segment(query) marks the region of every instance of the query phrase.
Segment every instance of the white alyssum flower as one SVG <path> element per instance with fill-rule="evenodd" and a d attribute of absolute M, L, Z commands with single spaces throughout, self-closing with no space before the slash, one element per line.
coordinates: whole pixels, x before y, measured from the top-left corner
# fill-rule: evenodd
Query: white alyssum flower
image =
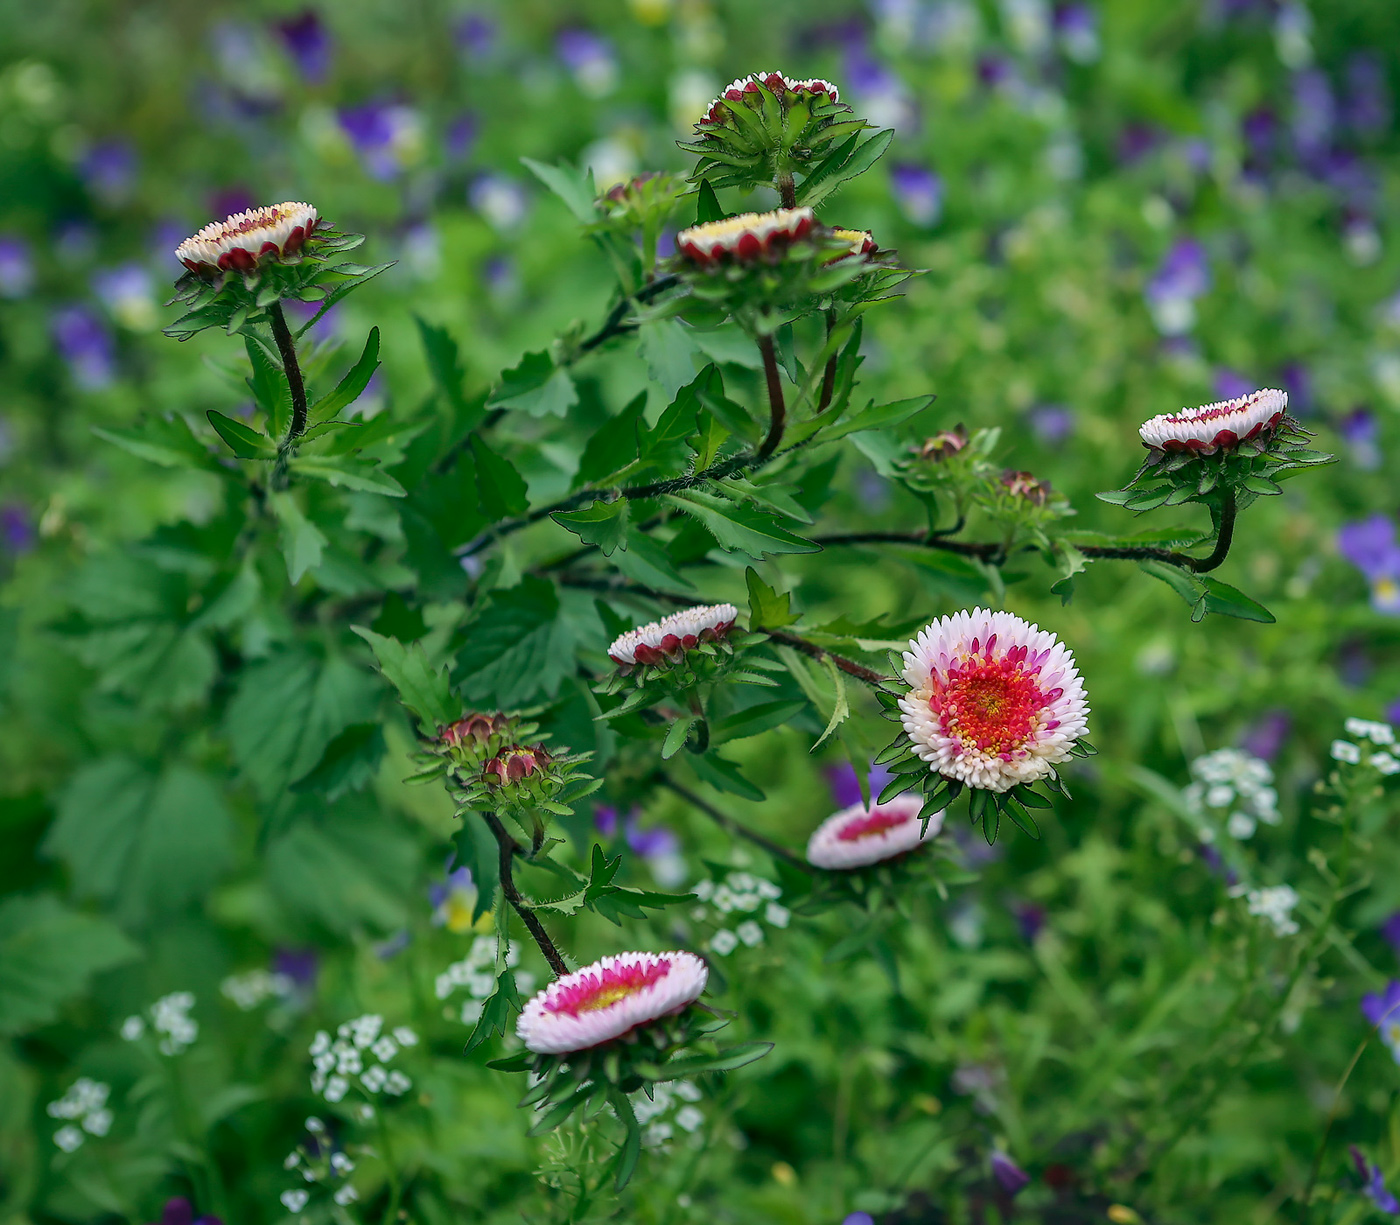
<path fill-rule="evenodd" d="M 144 1018 L 138 1015 L 128 1016 L 123 1022 L 119 1031 L 122 1038 L 128 1042 L 138 1040 L 144 1035 L 146 1026 Z"/>
<path fill-rule="evenodd" d="M 336 1190 L 333 1196 L 334 1202 L 338 1205 L 343 1207 L 359 1199 L 358 1194 L 354 1186 L 350 1184 L 346 1184 Z"/>
<path fill-rule="evenodd" d="M 176 248 L 175 256 L 191 271 L 208 277 L 229 270 L 251 272 L 260 262 L 293 259 L 320 223 L 316 207 L 303 202 L 286 202 L 279 204 L 251 209 L 207 225 Z"/>
<path fill-rule="evenodd" d="M 1352 717 L 1345 719 L 1344 727 L 1347 734 L 1358 739 L 1366 739 L 1379 746 L 1390 746 L 1396 743 L 1394 728 L 1388 723 Z"/>
<path fill-rule="evenodd" d="M 1383 775 L 1393 775 L 1400 772 L 1400 760 L 1390 753 L 1386 752 L 1374 753 L 1368 760 L 1370 765 Z"/>
<path fill-rule="evenodd" d="M 342 1075 L 334 1075 L 329 1078 L 324 1087 L 324 1097 L 328 1102 L 335 1103 L 343 1099 L 350 1087 L 348 1080 Z"/>
<path fill-rule="evenodd" d="M 943 825 L 943 812 L 934 814 L 924 831 L 919 815 L 923 802 L 917 797 L 902 795 L 883 805 L 875 804 L 868 808 L 862 802 L 851 805 L 823 821 L 810 837 L 806 853 L 809 863 L 828 870 L 853 870 L 896 858 L 909 853 L 937 836 Z"/>
<path fill-rule="evenodd" d="M 790 922 L 791 912 L 785 907 L 776 902 L 769 902 L 765 909 L 764 916 L 766 921 L 772 926 L 780 928 L 786 928 Z"/>
<path fill-rule="evenodd" d="M 1300 929 L 1298 923 L 1292 917 L 1292 912 L 1299 902 L 1299 896 L 1292 887 L 1285 885 L 1249 890 L 1245 896 L 1249 914 L 1268 920 L 1278 936 L 1295 935 Z"/>
<path fill-rule="evenodd" d="M 152 1027 L 164 1036 L 159 1043 L 160 1052 L 167 1055 L 178 1055 L 197 1040 L 199 1024 L 188 1015 L 196 1000 L 190 992 L 175 992 L 158 999 L 152 1006 L 150 1012 Z"/>
<path fill-rule="evenodd" d="M 272 973 L 262 969 L 257 969 L 225 978 L 220 986 L 220 992 L 242 1011 L 250 1011 L 269 998 L 286 998 L 293 993 L 295 985 L 290 976 L 280 973 Z"/>
<path fill-rule="evenodd" d="M 609 956 L 549 984 L 526 1004 L 517 1022 L 517 1033 L 530 1051 L 557 1054 L 588 1049 L 606 1043 L 642 1025 L 683 1010 L 703 993 L 709 971 L 703 960 L 688 951 L 634 952 Z"/>
<path fill-rule="evenodd" d="M 1361 748 L 1354 743 L 1336 738 L 1330 746 L 1330 755 L 1334 760 L 1346 764 L 1359 764 L 1361 760 Z"/>
<path fill-rule="evenodd" d="M 1007 612 L 978 608 L 944 617 L 923 629 L 904 654 L 902 676 L 911 689 L 900 701 L 903 725 L 917 755 L 939 774 L 972 787 L 1000 792 L 1052 775 L 1055 765 L 1069 759 L 1076 741 L 1086 733 L 1089 709 L 1083 684 L 1072 654 L 1054 635 Z"/>
<path fill-rule="evenodd" d="M 48 1104 L 45 1111 L 51 1118 L 69 1120 L 54 1135 L 54 1143 L 65 1152 L 75 1151 L 85 1140 L 84 1133 L 99 1137 L 107 1135 L 114 1119 L 113 1112 L 106 1106 L 110 1093 L 110 1085 L 81 1076 L 61 1098 Z"/>
<path fill-rule="evenodd" d="M 395 1069 L 389 1072 L 385 1085 L 385 1092 L 391 1095 L 400 1096 L 409 1091 L 413 1085 L 410 1078 L 400 1070 Z"/>
<path fill-rule="evenodd" d="M 85 1139 L 82 1131 L 77 1127 L 71 1124 L 66 1124 L 55 1132 L 53 1139 L 56 1146 L 65 1153 L 70 1153 L 81 1147 Z"/>
<path fill-rule="evenodd" d="M 1222 449 L 1230 449 L 1273 431 L 1283 419 L 1287 410 L 1287 394 L 1281 390 L 1263 389 L 1237 398 L 1157 416 L 1144 423 L 1138 430 L 1143 443 L 1150 448 L 1167 451 L 1189 450 L 1208 455 Z"/>
<path fill-rule="evenodd" d="M 739 925 L 735 930 L 735 934 L 742 943 L 749 947 L 755 947 L 764 941 L 764 933 L 760 924 L 753 920 L 747 920 Z"/>
<path fill-rule="evenodd" d="M 726 956 L 737 948 L 739 943 L 737 935 L 729 929 L 721 928 L 712 935 L 707 944 L 709 951 L 721 956 Z"/>
<path fill-rule="evenodd" d="M 1267 762 L 1239 749 L 1224 748 L 1202 756 L 1192 762 L 1191 771 L 1194 780 L 1183 792 L 1184 801 L 1193 812 L 1204 815 L 1208 808 L 1217 819 L 1224 818 L 1226 831 L 1239 840 L 1253 836 L 1259 822 L 1276 826 L 1281 820 L 1277 807 L 1278 795 L 1273 785 L 1274 775 Z M 1202 835 L 1214 836 L 1214 830 L 1204 826 Z M 1223 817 L 1232 808 L 1236 810 Z"/>
<path fill-rule="evenodd" d="M 301 1213 L 309 1201 L 309 1193 L 301 1189 L 283 1191 L 279 1198 L 283 1206 L 294 1215 Z"/>
<path fill-rule="evenodd" d="M 726 604 L 692 607 L 626 632 L 615 639 L 608 649 L 609 658 L 622 667 L 659 663 L 672 659 L 704 642 L 716 641 L 725 637 L 733 627 L 738 615 L 736 605 Z"/>

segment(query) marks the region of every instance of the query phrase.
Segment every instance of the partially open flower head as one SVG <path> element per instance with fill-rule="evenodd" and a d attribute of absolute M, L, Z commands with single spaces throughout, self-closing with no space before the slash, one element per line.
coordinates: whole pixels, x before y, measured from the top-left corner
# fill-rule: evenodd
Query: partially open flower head
<path fill-rule="evenodd" d="M 720 265 L 751 265 L 761 263 L 777 263 L 792 246 L 812 233 L 816 222 L 811 208 L 780 209 L 765 213 L 746 213 L 720 220 L 694 226 L 680 232 L 677 237 L 677 249 L 684 260 L 695 267 L 707 270 Z"/>
<path fill-rule="evenodd" d="M 951 430 L 942 431 L 912 448 L 912 453 L 920 460 L 925 462 L 942 463 L 963 451 L 969 445 L 969 436 L 964 426 L 960 423 Z"/>
<path fill-rule="evenodd" d="M 250 209 L 204 227 L 177 247 L 175 255 L 189 271 L 210 279 L 230 271 L 250 273 L 261 264 L 294 262 L 298 259 L 304 245 L 322 223 L 314 206 L 303 202 L 286 202 Z"/>
<path fill-rule="evenodd" d="M 855 804 L 836 813 L 824 821 L 810 837 L 806 853 L 808 861 L 817 867 L 830 870 L 851 870 L 902 857 L 938 835 L 942 827 L 943 813 L 934 813 L 925 829 L 920 817 L 921 801 L 913 796 L 903 795 L 883 804 Z"/>
<path fill-rule="evenodd" d="M 1008 495 L 1015 499 L 1024 499 L 1036 507 L 1044 507 L 1050 499 L 1052 490 L 1050 482 L 1039 480 L 1031 472 L 1007 469 L 1001 475 L 1000 482 Z"/>
<path fill-rule="evenodd" d="M 518 716 L 497 712 L 493 714 L 471 713 L 442 728 L 439 734 L 436 749 L 450 758 L 453 764 L 470 768 L 475 767 L 497 755 L 503 749 L 528 737 L 536 730 L 537 725 L 525 722 Z"/>
<path fill-rule="evenodd" d="M 609 656 L 625 675 L 638 667 L 652 666 L 665 669 L 680 663 L 687 654 L 708 647 L 723 648 L 739 614 L 735 605 L 725 604 L 692 607 L 623 633 L 608 648 Z"/>
<path fill-rule="evenodd" d="M 867 126 L 840 100 L 838 88 L 827 80 L 790 78 L 779 72 L 758 72 L 735 80 L 716 97 L 695 125 L 695 140 L 681 143 L 681 148 L 699 157 L 692 179 L 707 178 L 713 187 L 758 185 L 809 173 L 832 151 L 832 144 Z"/>
<path fill-rule="evenodd" d="M 1151 450 L 1170 452 L 1188 451 L 1209 456 L 1221 450 L 1232 450 L 1246 443 L 1256 443 L 1256 449 L 1262 450 L 1287 415 L 1287 393 L 1281 390 L 1263 389 L 1237 398 L 1157 416 L 1144 423 L 1138 430 L 1143 443 Z"/>
<path fill-rule="evenodd" d="M 829 230 L 832 237 L 846 244 L 845 248 L 839 251 L 833 258 L 838 259 L 876 255 L 880 250 L 871 231 L 838 228 Z"/>
<path fill-rule="evenodd" d="M 943 777 L 973 788 L 999 793 L 1055 775 L 1054 766 L 1067 760 L 1087 730 L 1088 707 L 1084 687 L 1073 657 L 1054 635 L 1007 612 L 976 609 L 941 618 L 922 631 L 903 655 L 903 676 L 911 691 L 899 699 L 901 722 L 917 756 Z"/>
<path fill-rule="evenodd" d="M 553 761 L 552 755 L 542 743 L 531 746 L 511 745 L 486 762 L 482 768 L 482 777 L 489 787 L 505 787 L 545 773 Z"/>
<path fill-rule="evenodd" d="M 659 953 L 637 952 L 608 956 L 572 974 L 561 977 L 539 992 L 525 1006 L 517 1022 L 517 1033 L 529 1051 L 547 1054 L 564 1054 L 587 1050 L 622 1037 L 642 1026 L 684 1010 L 702 994 L 709 971 L 703 959 L 686 951 Z"/>

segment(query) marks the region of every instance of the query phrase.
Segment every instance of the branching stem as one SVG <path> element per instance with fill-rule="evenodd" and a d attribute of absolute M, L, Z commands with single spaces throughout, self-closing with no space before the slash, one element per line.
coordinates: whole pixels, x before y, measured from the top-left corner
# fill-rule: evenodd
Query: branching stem
<path fill-rule="evenodd" d="M 761 627 L 754 627 L 755 632 L 766 634 L 771 641 L 788 646 L 819 662 L 829 659 L 839 670 L 860 680 L 876 689 L 882 689 L 891 679 L 873 670 L 797 635 L 785 631 Z"/>
<path fill-rule="evenodd" d="M 815 875 L 817 870 L 790 851 L 727 815 L 687 788 L 666 776 L 658 774 L 654 780 L 703 813 L 728 832 L 751 842 L 775 857 L 802 871 Z"/>
<path fill-rule="evenodd" d="M 305 433 L 307 425 L 308 407 L 306 392 L 293 338 L 287 323 L 280 301 L 271 304 L 268 312 L 274 338 L 280 354 L 292 401 L 292 417 L 286 441 L 287 446 L 293 444 Z"/>
<path fill-rule="evenodd" d="M 513 858 L 522 849 L 506 830 L 498 818 L 491 814 L 484 814 L 484 819 L 496 839 L 499 850 L 499 867 L 502 890 L 506 898 L 523 922 L 556 975 L 562 977 L 570 972 L 567 963 L 547 932 L 535 911 L 525 902 L 513 880 Z"/>

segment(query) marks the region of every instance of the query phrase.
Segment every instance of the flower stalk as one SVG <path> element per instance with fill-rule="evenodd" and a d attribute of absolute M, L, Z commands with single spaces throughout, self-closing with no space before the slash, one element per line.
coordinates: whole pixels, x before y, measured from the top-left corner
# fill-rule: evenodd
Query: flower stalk
<path fill-rule="evenodd" d="M 292 401 L 292 416 L 284 447 L 293 447 L 307 429 L 308 405 L 304 382 L 296 351 L 295 342 L 285 318 L 281 303 L 277 301 L 269 306 L 268 313 L 274 338 L 281 358 Z"/>
<path fill-rule="evenodd" d="M 522 850 L 495 815 L 484 813 L 484 818 L 498 844 L 500 873 L 502 892 L 522 921 L 556 975 L 561 976 L 569 973 L 568 965 L 535 912 L 525 901 L 513 879 L 513 858 Z"/>

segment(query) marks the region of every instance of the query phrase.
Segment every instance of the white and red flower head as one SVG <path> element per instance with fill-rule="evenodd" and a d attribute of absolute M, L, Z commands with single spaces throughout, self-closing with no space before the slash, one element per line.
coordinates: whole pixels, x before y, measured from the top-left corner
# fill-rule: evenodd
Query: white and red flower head
<path fill-rule="evenodd" d="M 1287 409 L 1287 393 L 1276 389 L 1263 389 L 1237 398 L 1154 417 L 1140 426 L 1139 433 L 1144 446 L 1163 451 L 1192 451 L 1207 455 L 1271 434 L 1284 419 Z"/>
<path fill-rule="evenodd" d="M 758 94 L 760 83 L 781 99 L 786 93 L 799 94 L 804 93 L 814 96 L 824 95 L 834 102 L 839 102 L 839 91 L 835 85 L 821 79 L 790 80 L 778 72 L 758 72 L 735 80 L 713 100 L 699 124 L 701 128 L 723 122 L 730 110 L 727 104 L 742 101 L 746 95 Z"/>
<path fill-rule="evenodd" d="M 613 1040 L 645 1024 L 682 1011 L 703 993 L 709 970 L 703 959 L 687 951 L 659 953 L 635 952 L 608 956 L 578 971 L 555 980 L 528 1001 L 517 1022 L 517 1034 L 530 1051 L 547 1054 L 564 1054 L 587 1050 Z"/>
<path fill-rule="evenodd" d="M 677 237 L 677 249 L 687 261 L 702 268 L 710 268 L 723 263 L 750 264 L 777 257 L 790 246 L 809 235 L 815 223 L 813 211 L 806 207 L 792 209 L 782 208 L 766 213 L 747 213 L 721 220 L 694 226 L 680 232 Z"/>
<path fill-rule="evenodd" d="M 177 247 L 175 255 L 191 272 L 207 276 L 230 270 L 250 272 L 261 262 L 295 256 L 321 223 L 315 207 L 303 202 L 285 202 L 280 204 L 247 210 L 206 226 Z"/>
<path fill-rule="evenodd" d="M 838 252 L 837 258 L 845 258 L 850 255 L 861 256 L 875 254 L 879 249 L 872 233 L 868 231 L 840 228 L 834 228 L 829 232 L 833 238 L 841 240 L 849 244 L 849 250 Z"/>
<path fill-rule="evenodd" d="M 677 659 L 684 652 L 704 643 L 722 640 L 734 626 L 738 613 L 735 605 L 727 604 L 692 607 L 622 634 L 608 647 L 608 653 L 614 662 L 625 668 L 637 665 L 656 664 Z"/>
<path fill-rule="evenodd" d="M 806 853 L 808 861 L 817 867 L 830 870 L 846 870 L 864 867 L 907 854 L 936 836 L 942 828 L 943 812 L 932 815 L 925 832 L 920 818 L 921 800 L 913 795 L 902 795 L 885 804 L 872 804 L 869 808 L 859 803 L 837 812 L 818 827 L 809 840 Z"/>
<path fill-rule="evenodd" d="M 940 775 L 973 787 L 999 793 L 1044 778 L 1070 756 L 1077 740 L 1086 733 L 1088 709 L 1084 687 L 1073 657 L 1054 635 L 1007 612 L 976 609 L 941 618 L 920 632 L 903 655 L 903 677 L 912 690 L 900 700 L 903 726 L 918 756 Z"/>

